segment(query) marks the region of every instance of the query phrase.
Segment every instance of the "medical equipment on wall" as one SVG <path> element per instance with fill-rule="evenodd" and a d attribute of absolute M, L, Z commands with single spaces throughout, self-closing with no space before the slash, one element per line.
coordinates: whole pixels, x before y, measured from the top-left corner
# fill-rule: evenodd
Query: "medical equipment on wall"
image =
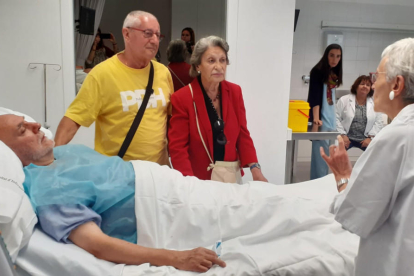
<path fill-rule="evenodd" d="M 325 32 L 324 34 L 325 48 L 330 45 L 333 44 L 337 44 L 341 46 L 343 49 L 344 35 L 341 33 L 343 32 Z"/>
<path fill-rule="evenodd" d="M 46 73 L 46 66 L 48 65 L 55 66 L 54 70 L 59 71 L 60 71 L 62 67 L 58 64 L 37 63 L 30 63 L 29 65 L 29 69 L 35 69 L 38 67 L 35 65 L 42 65 L 43 67 L 43 71 L 44 89 L 44 117 L 45 117 L 43 126 L 46 130 L 47 129 L 50 127 L 47 122 L 47 99 L 46 80 L 47 82 Z"/>

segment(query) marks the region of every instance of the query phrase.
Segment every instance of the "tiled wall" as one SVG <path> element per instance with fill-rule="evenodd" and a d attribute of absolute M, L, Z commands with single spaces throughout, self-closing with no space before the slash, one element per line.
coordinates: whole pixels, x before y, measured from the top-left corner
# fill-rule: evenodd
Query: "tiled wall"
<path fill-rule="evenodd" d="M 296 7 L 300 12 L 293 43 L 292 64 L 290 98 L 306 100 L 308 93 L 308 85 L 303 83 L 301 75 L 308 75 L 313 66 L 319 61 L 323 54 L 325 48 L 324 33 L 320 26 L 322 20 L 345 22 L 354 22 L 388 24 L 395 24 L 414 25 L 414 0 L 360 0 L 356 1 L 348 0 L 332 0 L 328 1 L 316 0 L 296 0 Z M 381 53 L 386 46 L 400 39 L 407 37 L 414 37 L 414 33 L 399 33 L 393 32 L 334 30 L 342 32 L 344 36 L 343 51 L 343 85 L 339 89 L 349 90 L 354 80 L 360 75 L 375 72 L 381 57 Z M 311 153 L 311 143 L 307 141 L 299 141 L 298 161 L 309 161 Z M 361 153 L 359 149 L 351 149 L 349 153 L 351 160 L 356 160 Z M 392 3 L 404 4 L 398 5 Z"/>
<path fill-rule="evenodd" d="M 294 38 L 292 60 L 291 88 L 290 99 L 307 99 L 308 85 L 304 84 L 301 78 L 304 75 L 308 75 L 313 66 L 317 63 L 323 54 L 325 48 L 324 33 L 320 26 L 322 20 L 349 22 L 414 25 L 414 6 L 406 6 L 375 4 L 366 4 L 347 2 L 304 0 L 296 0 L 296 8 L 301 10 Z M 371 72 L 375 72 L 379 62 L 382 51 L 388 45 L 402 38 L 409 37 L 414 37 L 414 33 L 398 33 L 394 32 L 335 30 L 342 32 L 344 37 L 343 50 L 343 67 L 344 71 L 343 80 L 343 86 L 339 89 L 349 89 L 353 82 L 359 75 Z"/>

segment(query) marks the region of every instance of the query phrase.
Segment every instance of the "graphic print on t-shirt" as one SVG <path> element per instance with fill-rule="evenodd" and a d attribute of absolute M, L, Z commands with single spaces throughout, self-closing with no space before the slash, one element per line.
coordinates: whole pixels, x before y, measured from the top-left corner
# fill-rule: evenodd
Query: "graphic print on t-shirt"
<path fill-rule="evenodd" d="M 126 91 L 120 92 L 121 99 L 122 101 L 123 111 L 125 112 L 129 111 L 129 106 L 131 106 L 137 104 L 138 108 L 139 109 L 142 103 L 143 99 L 145 95 L 145 89 L 137 89 L 139 90 L 131 91 Z M 157 94 L 155 89 L 154 92 L 150 97 L 146 108 L 157 108 L 158 106 L 159 101 L 161 101 L 161 106 L 166 106 L 166 100 L 163 91 L 161 87 L 158 88 L 158 92 Z"/>

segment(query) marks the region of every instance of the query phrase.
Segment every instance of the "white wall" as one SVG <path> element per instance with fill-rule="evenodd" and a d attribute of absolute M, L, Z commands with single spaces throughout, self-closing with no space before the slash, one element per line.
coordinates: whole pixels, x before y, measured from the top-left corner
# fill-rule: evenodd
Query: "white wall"
<path fill-rule="evenodd" d="M 226 0 L 211 0 L 207 1 L 203 0 L 172 0 L 172 34 L 171 39 L 180 39 L 182 29 L 186 27 L 190 27 L 194 30 L 196 43 L 201 38 L 212 35 L 215 35 L 226 39 L 225 35 L 226 31 Z"/>
<path fill-rule="evenodd" d="M 162 63 L 167 64 L 166 54 L 166 50 L 171 37 L 171 0 L 128 0 L 118 1 L 120 0 L 106 0 L 100 26 L 103 33 L 113 33 L 118 43 L 119 50 L 124 50 L 124 43 L 122 33 L 122 27 L 124 19 L 129 12 L 136 10 L 141 10 L 149 12 L 156 16 L 160 24 L 161 32 L 165 37 L 163 41 L 161 41 L 160 46 L 161 59 Z M 112 45 L 110 43 L 106 45 L 112 49 Z"/>
<path fill-rule="evenodd" d="M 232 0 L 227 2 L 227 40 L 230 46 L 229 57 L 231 62 L 227 70 L 227 79 L 238 84 L 242 87 L 247 114 L 248 128 L 254 141 L 263 173 L 271 183 L 284 184 L 286 149 L 286 135 L 290 79 L 294 13 L 295 4 L 293 0 Z M 252 178 L 249 171 L 244 181 Z"/>
<path fill-rule="evenodd" d="M 0 36 L 4 43 L 0 43 L 0 82 L 2 86 L 0 93 L 0 105 L 15 110 L 27 113 L 43 125 L 45 121 L 44 88 L 44 77 L 43 66 L 38 64 L 35 70 L 29 69 L 29 63 L 35 62 L 60 64 L 62 70 L 56 71 L 54 66 L 48 66 L 46 71 L 47 77 L 46 81 L 47 97 L 47 121 L 54 133 L 65 110 L 65 93 L 74 93 L 75 89 L 74 78 L 74 55 L 63 56 L 62 49 L 73 53 L 73 13 L 71 8 L 72 0 L 44 0 L 40 1 L 18 0 L 16 1 L 0 1 Z M 71 29 L 71 35 L 62 38 L 62 30 Z M 22 18 L 27 20 L 17 20 Z"/>
<path fill-rule="evenodd" d="M 311 69 L 320 60 L 324 50 L 323 31 L 320 26 L 322 20 L 369 23 L 414 25 L 414 1 L 408 0 L 393 1 L 389 0 L 329 1 L 313 0 L 296 0 L 296 8 L 300 9 L 300 14 L 293 40 L 292 68 L 290 98 L 306 100 L 308 92 L 308 85 L 304 84 L 301 79 L 302 75 L 308 75 Z M 343 63 L 344 76 L 343 85 L 339 89 L 349 89 L 356 78 L 362 74 L 366 75 L 370 72 L 375 72 L 383 49 L 390 44 L 405 37 L 414 36 L 414 33 L 399 33 L 391 32 L 338 30 L 344 34 Z M 299 141 L 298 161 L 309 161 L 311 150 L 309 141 Z M 360 155 L 361 151 L 352 149 L 349 153 L 354 161 Z"/>

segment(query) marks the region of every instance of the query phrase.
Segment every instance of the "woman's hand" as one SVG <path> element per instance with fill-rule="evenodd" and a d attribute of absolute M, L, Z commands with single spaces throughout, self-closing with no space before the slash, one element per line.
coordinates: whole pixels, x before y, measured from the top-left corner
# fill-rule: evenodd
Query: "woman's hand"
<path fill-rule="evenodd" d="M 322 124 L 323 124 L 321 120 L 317 119 L 316 121 L 314 118 L 313 123 L 315 125 L 322 126 Z"/>
<path fill-rule="evenodd" d="M 216 264 L 222 267 L 226 266 L 225 262 L 218 258 L 217 254 L 211 250 L 206 249 L 201 247 L 192 250 L 182 251 L 175 251 L 176 257 L 174 267 L 183 270 L 199 272 L 205 272 L 209 270 L 212 266 Z"/>
<path fill-rule="evenodd" d="M 350 141 L 348 137 L 349 136 L 343 135 L 340 136 L 343 138 L 344 142 L 345 148 L 348 149 L 350 145 Z"/>
<path fill-rule="evenodd" d="M 94 46 L 98 46 L 97 45 L 100 41 L 101 40 L 99 36 L 96 36 L 94 42 Z"/>
<path fill-rule="evenodd" d="M 117 43 L 113 34 L 111 32 L 110 34 L 110 40 L 109 38 L 110 42 L 114 45 L 115 44 L 117 44 Z"/>
<path fill-rule="evenodd" d="M 254 181 L 257 181 L 268 182 L 268 181 L 263 175 L 261 171 L 262 170 L 258 168 L 254 168 L 251 170 L 252 176 Z"/>
<path fill-rule="evenodd" d="M 367 138 L 365 139 L 361 142 L 360 143 L 362 148 L 367 148 L 371 141 L 371 138 Z"/>
<path fill-rule="evenodd" d="M 330 156 L 326 155 L 323 148 L 320 148 L 320 152 L 322 157 L 325 161 L 334 174 L 337 182 L 342 178 L 350 178 L 351 173 L 352 171 L 352 167 L 345 147 L 343 138 L 339 134 L 337 138 L 339 143 L 339 146 L 331 145 L 329 148 L 329 152 Z"/>

